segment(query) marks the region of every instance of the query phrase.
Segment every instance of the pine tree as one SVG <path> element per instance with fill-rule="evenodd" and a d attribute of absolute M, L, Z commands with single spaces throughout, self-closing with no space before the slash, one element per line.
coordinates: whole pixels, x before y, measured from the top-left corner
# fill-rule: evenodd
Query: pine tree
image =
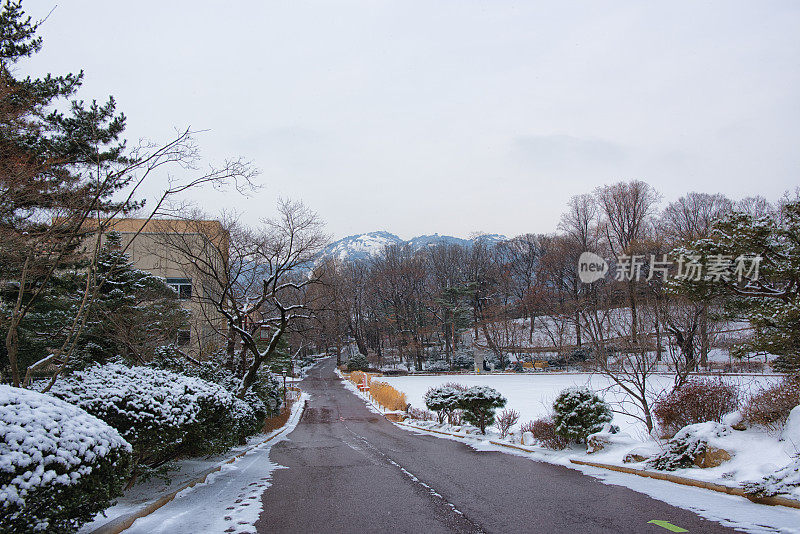
<path fill-rule="evenodd" d="M 689 247 L 676 249 L 672 254 L 676 257 L 695 257 L 703 269 L 703 275 L 699 280 L 681 279 L 672 283 L 672 289 L 696 300 L 723 298 L 730 316 L 746 316 L 755 329 L 751 340 L 735 348 L 740 355 L 748 353 L 769 353 L 778 355 L 775 365 L 776 369 L 789 372 L 800 372 L 800 198 L 785 202 L 778 212 L 762 216 L 736 212 L 714 225 L 710 238 L 696 241 Z"/>
<path fill-rule="evenodd" d="M 597 395 L 587 388 L 578 387 L 564 389 L 553 403 L 554 414 L 555 432 L 566 439 L 584 442 L 590 434 L 600 431 L 604 424 L 611 422 L 612 414 L 610 407 Z"/>
<path fill-rule="evenodd" d="M 507 400 L 498 391 L 490 387 L 484 386 L 473 386 L 464 391 L 459 393 L 457 407 L 463 410 L 463 417 L 465 421 L 476 426 L 480 429 L 481 433 L 485 434 L 486 427 L 494 424 L 494 415 L 497 408 L 505 407 Z"/>
<path fill-rule="evenodd" d="M 117 114 L 113 97 L 103 104 L 72 101 L 63 112 L 63 101 L 72 97 L 82 82 L 83 73 L 18 79 L 15 75 L 19 63 L 40 51 L 43 40 L 36 34 L 40 24 L 24 14 L 21 1 L 5 1 L 0 8 L 0 282 L 6 311 L 0 319 L 0 328 L 5 334 L 5 352 L 14 385 L 20 385 L 20 351 L 24 350 L 21 337 L 25 317 L 51 289 L 51 282 L 65 269 L 75 267 L 85 256 L 82 249 L 86 237 L 94 231 L 86 221 L 101 213 L 112 213 L 137 207 L 134 202 L 114 200 L 114 195 L 135 178 L 126 171 L 132 162 L 123 155 L 125 144 L 120 138 L 125 127 L 125 116 Z"/>

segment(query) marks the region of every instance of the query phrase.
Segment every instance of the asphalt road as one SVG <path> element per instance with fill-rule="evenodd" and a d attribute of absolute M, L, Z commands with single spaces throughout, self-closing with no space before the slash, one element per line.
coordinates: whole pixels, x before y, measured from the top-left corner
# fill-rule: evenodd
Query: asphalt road
<path fill-rule="evenodd" d="M 345 389 L 334 372 L 334 361 L 328 360 L 315 367 L 300 386 L 312 396 L 290 439 L 274 446 L 269 459 L 288 468 L 275 470 L 271 487 L 262 494 L 264 510 L 256 524 L 259 533 L 391 532 L 428 533 L 450 532 L 529 533 L 666 533 L 670 532 L 647 521 L 666 520 L 693 533 L 735 532 L 728 528 L 626 488 L 606 484 L 572 469 L 497 452 L 479 452 L 460 442 L 405 431 L 368 410 L 363 401 Z"/>

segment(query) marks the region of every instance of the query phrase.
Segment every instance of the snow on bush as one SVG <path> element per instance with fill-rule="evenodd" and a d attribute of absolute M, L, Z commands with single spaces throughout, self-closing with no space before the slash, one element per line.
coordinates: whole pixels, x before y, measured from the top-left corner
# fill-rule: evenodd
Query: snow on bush
<path fill-rule="evenodd" d="M 116 430 L 84 410 L 48 395 L 0 384 L 0 532 L 72 532 L 111 504 L 111 500 L 121 493 L 122 487 L 129 474 L 131 459 L 131 447 Z"/>
<path fill-rule="evenodd" d="M 479 428 L 482 434 L 485 434 L 486 427 L 494 424 L 494 416 L 496 408 L 505 407 L 507 400 L 496 390 L 487 386 L 473 386 L 459 393 L 458 398 L 457 405 L 463 412 L 463 420 Z"/>
<path fill-rule="evenodd" d="M 790 464 L 757 482 L 745 482 L 741 484 L 745 492 L 758 497 L 769 497 L 784 494 L 796 499 L 800 499 L 800 456 L 798 456 Z"/>
<path fill-rule="evenodd" d="M 720 439 L 730 435 L 733 431 L 730 427 L 716 422 L 711 421 L 687 426 L 682 429 L 668 442 L 667 447 L 662 453 L 648 461 L 648 466 L 660 470 L 672 471 L 681 468 L 689 468 L 695 465 L 695 459 L 707 452 L 711 448 L 723 449 L 723 444 Z"/>
<path fill-rule="evenodd" d="M 584 443 L 588 435 L 600 431 L 606 423 L 610 423 L 612 419 L 612 413 L 610 407 L 597 394 L 585 387 L 574 387 L 563 390 L 555 400 L 553 406 L 554 413 L 553 418 L 555 425 L 555 432 L 568 440 L 574 440 Z"/>
<path fill-rule="evenodd" d="M 800 452 L 800 404 L 792 409 L 781 434 L 780 440 L 785 441 L 792 445 L 799 454 Z"/>
<path fill-rule="evenodd" d="M 89 412 L 118 430 L 133 447 L 136 466 L 158 466 L 180 455 L 195 455 L 222 450 L 238 441 L 240 418 L 247 420 L 251 415 L 250 409 L 221 386 L 201 379 L 150 367 L 129 367 L 118 364 L 107 364 L 76 372 L 58 381 L 51 390 L 52 394 Z"/>
<path fill-rule="evenodd" d="M 452 412 L 457 408 L 459 395 L 462 391 L 447 385 L 431 388 L 426 393 L 424 399 L 427 408 L 432 411 L 436 412 L 439 422 L 443 424 L 445 417 L 449 417 Z"/>
<path fill-rule="evenodd" d="M 682 428 L 688 425 L 709 421 L 721 422 L 724 415 L 737 409 L 739 402 L 739 392 L 736 385 L 724 383 L 721 379 L 716 381 L 695 379 L 688 381 L 680 387 L 673 390 L 655 403 L 653 414 L 658 422 L 665 437 L 671 437 Z"/>
<path fill-rule="evenodd" d="M 745 421 L 751 424 L 758 425 L 773 431 L 780 431 L 786 422 L 790 412 L 796 406 L 800 404 L 800 376 L 785 377 L 782 382 L 773 384 L 763 387 L 748 399 L 742 411 Z"/>
<path fill-rule="evenodd" d="M 557 450 L 565 449 L 569 445 L 569 441 L 555 432 L 555 424 L 551 417 L 537 419 L 534 421 L 529 421 L 521 426 L 521 432 L 526 433 L 530 433 L 537 442 L 546 448 Z"/>

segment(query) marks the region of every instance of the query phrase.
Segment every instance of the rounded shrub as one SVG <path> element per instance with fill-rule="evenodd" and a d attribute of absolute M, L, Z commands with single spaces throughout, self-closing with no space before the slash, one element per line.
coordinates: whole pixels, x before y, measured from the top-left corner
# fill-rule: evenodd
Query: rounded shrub
<path fill-rule="evenodd" d="M 49 395 L 0 384 L 0 532 L 41 532 L 64 533 L 75 532 L 96 514 L 111 505 L 113 499 L 122 493 L 123 486 L 130 473 L 131 447 L 115 429 L 81 409 Z"/>
<path fill-rule="evenodd" d="M 715 381 L 694 379 L 686 382 L 679 388 L 674 389 L 655 403 L 653 413 L 664 435 L 670 438 L 682 428 L 689 425 L 708 421 L 721 422 L 724 415 L 737 409 L 739 402 L 739 390 L 734 384 L 726 384 L 720 380 Z"/>
<path fill-rule="evenodd" d="M 441 424 L 458 406 L 458 402 L 461 391 L 453 387 L 445 385 L 431 388 L 427 391 L 424 398 L 426 406 L 429 410 L 437 413 L 438 420 Z"/>
<path fill-rule="evenodd" d="M 136 466 L 156 466 L 182 455 L 198 455 L 222 450 L 238 442 L 239 424 L 245 424 L 251 414 L 235 397 L 221 386 L 201 379 L 150 367 L 129 367 L 118 364 L 106 364 L 76 372 L 58 381 L 50 391 L 53 395 L 78 406 L 115 428 L 132 446 Z M 237 413 L 242 416 L 243 420 L 236 420 Z"/>
<path fill-rule="evenodd" d="M 594 392 L 584 386 L 564 389 L 554 401 L 553 408 L 554 412 L 553 419 L 555 426 L 555 432 L 566 439 L 585 443 L 587 437 L 591 434 L 600 431 L 604 425 L 612 420 L 612 413 L 608 404 Z"/>
<path fill-rule="evenodd" d="M 494 424 L 494 415 L 497 408 L 505 407 L 507 400 L 496 390 L 487 386 L 474 386 L 463 391 L 458 394 L 457 407 L 464 411 L 462 416 L 465 421 L 479 428 L 484 435 L 485 433 L 485 428 Z"/>

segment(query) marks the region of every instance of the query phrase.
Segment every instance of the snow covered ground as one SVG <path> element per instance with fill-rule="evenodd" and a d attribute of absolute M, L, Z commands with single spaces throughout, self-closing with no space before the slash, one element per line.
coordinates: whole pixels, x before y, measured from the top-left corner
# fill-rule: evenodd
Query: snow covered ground
<path fill-rule="evenodd" d="M 233 462 L 222 466 L 221 470 L 209 475 L 205 482 L 186 489 L 177 494 L 174 499 L 151 514 L 136 520 L 126 533 L 144 533 L 194 534 L 202 532 L 255 532 L 254 526 L 262 509 L 260 496 L 269 485 L 272 472 L 280 467 L 270 461 L 269 454 L 272 446 L 284 440 L 298 423 L 308 395 L 302 394 L 300 401 L 293 405 L 291 416 L 278 437 L 254 447 L 244 455 Z M 122 499 L 118 504 L 106 511 L 107 518 L 99 519 L 90 525 L 86 525 L 81 532 L 90 532 L 114 517 L 132 512 L 142 506 Z M 259 440 L 264 441 L 268 436 L 261 435 Z"/>
<path fill-rule="evenodd" d="M 585 386 L 600 392 L 610 402 L 621 401 L 622 397 L 618 388 L 612 386 L 609 379 L 600 375 L 584 373 L 522 373 L 520 374 L 485 374 L 381 377 L 379 380 L 386 382 L 406 394 L 409 403 L 416 408 L 425 409 L 424 394 L 429 388 L 442 385 L 449 382 L 455 382 L 468 386 L 487 385 L 497 390 L 509 400 L 506 408 L 517 410 L 521 415 L 519 424 L 546 416 L 550 412 L 553 400 L 565 388 L 575 386 Z M 640 440 L 645 440 L 647 437 L 644 425 L 634 417 L 615 413 L 613 424 L 619 425 L 621 430 Z M 774 376 L 728 376 L 724 380 L 737 383 L 746 393 L 761 384 L 780 379 Z M 673 379 L 670 375 L 655 375 L 652 379 L 651 389 L 654 396 L 671 388 Z"/>

